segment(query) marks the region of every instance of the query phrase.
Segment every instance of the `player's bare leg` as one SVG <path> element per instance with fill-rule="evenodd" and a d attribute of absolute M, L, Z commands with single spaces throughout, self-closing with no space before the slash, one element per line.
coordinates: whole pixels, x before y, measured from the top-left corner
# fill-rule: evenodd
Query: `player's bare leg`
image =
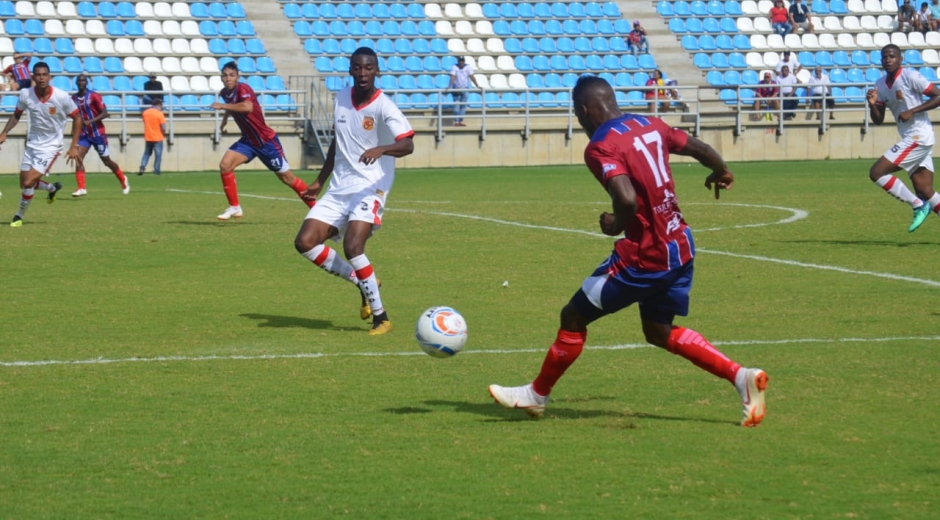
<path fill-rule="evenodd" d="M 372 311 L 373 324 L 369 335 L 381 335 L 392 331 L 393 327 L 383 306 L 380 294 L 378 281 L 371 263 L 366 256 L 364 251 L 366 242 L 371 235 L 373 228 L 372 223 L 358 220 L 354 220 L 349 222 L 343 242 L 344 254 L 355 271 L 361 293 Z"/>
<path fill-rule="evenodd" d="M 927 206 L 929 206 L 930 211 L 940 216 L 940 193 L 936 192 L 933 186 L 934 182 L 934 172 L 926 168 L 921 167 L 911 175 L 911 180 L 917 195 L 921 200 L 925 201 Z"/>
<path fill-rule="evenodd" d="M 882 155 L 870 169 L 870 179 L 895 198 L 910 205 L 913 210 L 913 219 L 908 231 L 913 232 L 922 224 L 929 214 L 931 206 L 919 198 L 901 181 L 894 174 L 902 169 Z"/>
<path fill-rule="evenodd" d="M 318 220 L 307 218 L 303 223 L 295 239 L 295 249 L 303 256 L 325 271 L 357 286 L 359 281 L 352 266 L 342 258 L 337 251 L 324 244 L 329 238 L 335 236 L 338 232 L 337 228 Z"/>
<path fill-rule="evenodd" d="M 315 205 L 315 201 L 310 201 L 303 199 L 303 193 L 307 188 L 307 184 L 302 180 L 294 175 L 290 169 L 282 173 L 276 173 L 281 182 L 291 188 L 304 202 L 308 207 L 312 207 Z"/>
<path fill-rule="evenodd" d="M 228 220 L 232 218 L 240 218 L 244 215 L 239 203 L 236 180 L 234 171 L 236 167 L 247 162 L 248 158 L 241 154 L 232 150 L 227 150 L 220 162 L 220 171 L 223 188 L 229 204 L 229 207 L 221 214 L 216 217 L 220 220 Z"/>
<path fill-rule="evenodd" d="M 71 194 L 72 197 L 81 197 L 87 195 L 85 176 L 86 176 L 85 167 L 83 161 L 89 149 L 88 147 L 79 147 L 79 159 L 75 163 L 75 174 L 77 187 L 76 191 Z"/>

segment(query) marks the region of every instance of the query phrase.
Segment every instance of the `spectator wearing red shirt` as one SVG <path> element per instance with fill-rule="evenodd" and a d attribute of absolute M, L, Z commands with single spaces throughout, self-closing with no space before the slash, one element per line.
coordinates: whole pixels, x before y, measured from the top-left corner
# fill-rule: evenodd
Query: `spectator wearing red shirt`
<path fill-rule="evenodd" d="M 627 35 L 627 43 L 634 56 L 641 52 L 646 53 L 650 51 L 645 29 L 641 26 L 640 21 L 637 20 L 633 22 L 633 30 Z"/>
<path fill-rule="evenodd" d="M 793 30 L 793 26 L 790 22 L 790 14 L 788 10 L 784 5 L 783 0 L 775 0 L 774 5 L 775 6 L 770 9 L 769 16 L 774 32 L 780 35 L 781 37 L 792 32 Z"/>
<path fill-rule="evenodd" d="M 778 90 L 770 72 L 765 72 L 763 78 L 759 83 L 760 86 L 756 89 L 756 95 L 753 109 L 755 113 L 751 114 L 751 120 L 756 121 L 761 119 L 762 115 L 760 112 L 762 109 L 762 105 L 766 105 L 767 109 L 774 111 L 779 111 L 779 97 Z"/>
<path fill-rule="evenodd" d="M 18 90 L 32 87 L 32 77 L 29 69 L 29 65 L 32 55 L 28 53 L 22 54 L 14 54 L 14 63 L 3 70 L 3 74 L 10 76 L 13 80 L 11 87 L 12 90 Z"/>

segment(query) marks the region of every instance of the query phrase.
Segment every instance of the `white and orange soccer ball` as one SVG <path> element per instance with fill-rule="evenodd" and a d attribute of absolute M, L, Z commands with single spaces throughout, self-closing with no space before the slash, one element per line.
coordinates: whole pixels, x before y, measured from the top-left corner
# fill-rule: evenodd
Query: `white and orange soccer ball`
<path fill-rule="evenodd" d="M 416 339 L 422 350 L 433 357 L 444 358 L 451 357 L 458 353 L 464 346 L 467 340 L 467 325 L 465 320 L 459 312 L 452 308 L 443 306 L 429 308 L 423 312 L 417 321 L 416 330 Z"/>

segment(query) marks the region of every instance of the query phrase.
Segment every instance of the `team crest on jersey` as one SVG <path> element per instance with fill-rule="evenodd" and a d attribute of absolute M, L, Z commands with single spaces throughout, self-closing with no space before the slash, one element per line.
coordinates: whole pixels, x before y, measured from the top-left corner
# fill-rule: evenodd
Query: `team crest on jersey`
<path fill-rule="evenodd" d="M 898 89 L 895 93 L 896 99 L 899 100 L 903 100 L 903 93 L 899 90 Z"/>
<path fill-rule="evenodd" d="M 54 116 L 55 114 L 56 116 L 57 111 L 56 107 L 52 106 L 50 107 L 49 108 L 49 114 Z"/>
<path fill-rule="evenodd" d="M 367 131 L 370 131 L 374 129 L 374 125 L 375 123 L 374 118 L 370 116 L 366 116 L 363 120 L 362 125 L 363 129 Z"/>

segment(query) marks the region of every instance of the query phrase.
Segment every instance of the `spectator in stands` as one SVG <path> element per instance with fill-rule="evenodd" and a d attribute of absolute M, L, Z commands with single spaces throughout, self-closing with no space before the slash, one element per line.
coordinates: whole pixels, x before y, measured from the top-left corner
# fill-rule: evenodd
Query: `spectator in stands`
<path fill-rule="evenodd" d="M 930 30 L 936 31 L 940 30 L 940 0 L 932 0 L 928 7 L 931 15 L 929 23 Z"/>
<path fill-rule="evenodd" d="M 813 75 L 808 79 L 809 89 L 809 93 L 811 97 L 810 104 L 811 109 L 819 110 L 816 116 L 817 121 L 821 119 L 824 112 L 823 105 L 827 109 L 833 109 L 835 105 L 830 83 L 830 79 L 820 66 L 816 66 Z M 829 119 L 834 120 L 834 113 L 829 112 Z M 810 119 L 813 115 L 808 113 L 806 119 Z M 825 96 L 825 104 L 823 102 L 823 96 Z"/>
<path fill-rule="evenodd" d="M 762 116 L 761 111 L 764 105 L 770 110 L 775 112 L 779 110 L 778 95 L 778 90 L 770 72 L 765 72 L 763 78 L 759 83 L 760 86 L 756 89 L 756 95 L 753 109 L 755 113 L 751 115 L 751 120 L 754 121 L 760 120 Z"/>
<path fill-rule="evenodd" d="M 782 0 L 775 0 L 774 5 L 770 10 L 768 17 L 771 21 L 774 32 L 780 35 L 781 37 L 792 32 L 794 27 L 789 22 L 790 18 L 789 13 Z"/>
<path fill-rule="evenodd" d="M 781 74 L 775 79 L 780 88 L 780 93 L 783 99 L 784 120 L 792 120 L 795 116 L 794 110 L 798 107 L 799 101 L 796 96 L 797 90 L 796 85 L 801 84 L 795 74 L 791 74 L 788 65 L 782 66 Z"/>
<path fill-rule="evenodd" d="M 664 83 L 668 87 L 667 92 L 668 97 L 673 100 L 672 103 L 678 103 L 679 106 L 682 112 L 689 112 L 689 106 L 683 101 L 680 93 L 676 87 L 678 86 L 678 81 L 675 79 L 666 79 Z"/>
<path fill-rule="evenodd" d="M 927 2 L 922 2 L 919 11 L 916 12 L 913 20 L 914 29 L 925 34 L 931 30 L 931 13 Z"/>
<path fill-rule="evenodd" d="M 782 53 L 782 57 L 776 66 L 776 75 L 780 76 L 783 67 L 787 66 L 794 75 L 799 73 L 803 68 L 791 51 L 787 50 Z"/>
<path fill-rule="evenodd" d="M 657 101 L 659 101 L 659 113 L 669 112 L 670 105 L 669 98 L 665 88 L 665 83 L 662 78 L 662 74 L 660 70 L 656 69 L 646 83 L 646 87 L 660 87 L 651 89 L 645 91 L 645 97 L 649 102 L 649 111 L 655 114 Z"/>
<path fill-rule="evenodd" d="M 5 74 L 12 78 L 11 85 L 11 90 L 29 89 L 32 85 L 32 78 L 29 68 L 29 64 L 32 57 L 31 53 L 19 53 L 14 55 L 14 63 L 3 70 L 3 74 Z"/>
<path fill-rule="evenodd" d="M 451 80 L 448 89 L 456 89 L 457 91 L 451 93 L 453 101 L 454 126 L 467 126 L 463 121 L 463 117 L 466 112 L 468 94 L 465 90 L 470 88 L 471 81 L 475 87 L 480 88 L 474 76 L 474 72 L 471 66 L 467 64 L 465 58 L 461 56 L 457 58 L 457 63 L 452 67 L 450 72 Z"/>
<path fill-rule="evenodd" d="M 161 97 L 155 97 L 152 101 L 152 106 L 144 111 L 142 115 L 144 126 L 145 149 L 142 157 L 138 175 L 143 175 L 150 160 L 151 154 L 155 155 L 154 164 L 154 175 L 160 175 L 164 140 L 166 131 L 166 119 L 162 109 L 162 105 L 163 101 Z"/>
<path fill-rule="evenodd" d="M 909 3 L 909 0 L 903 0 L 903 3 L 900 5 L 898 13 L 898 29 L 908 34 L 913 28 L 914 26 L 915 9 L 912 4 Z"/>
<path fill-rule="evenodd" d="M 803 3 L 802 0 L 794 0 L 789 7 L 789 20 L 793 28 L 793 30 L 800 29 L 805 33 L 807 32 L 811 34 L 814 33 L 814 27 L 811 21 L 810 14 L 811 14 L 809 6 Z"/>
<path fill-rule="evenodd" d="M 627 35 L 627 42 L 628 46 L 635 56 L 640 52 L 645 53 L 649 53 L 649 46 L 645 29 L 641 26 L 640 21 L 637 20 L 633 22 L 633 30 Z"/>
<path fill-rule="evenodd" d="M 155 91 L 160 92 L 165 90 L 162 82 L 158 81 L 155 73 L 150 73 L 148 81 L 144 83 L 144 91 Z M 163 100 L 163 94 L 144 94 L 142 97 L 142 101 L 144 105 L 150 105 L 157 99 Z"/>

